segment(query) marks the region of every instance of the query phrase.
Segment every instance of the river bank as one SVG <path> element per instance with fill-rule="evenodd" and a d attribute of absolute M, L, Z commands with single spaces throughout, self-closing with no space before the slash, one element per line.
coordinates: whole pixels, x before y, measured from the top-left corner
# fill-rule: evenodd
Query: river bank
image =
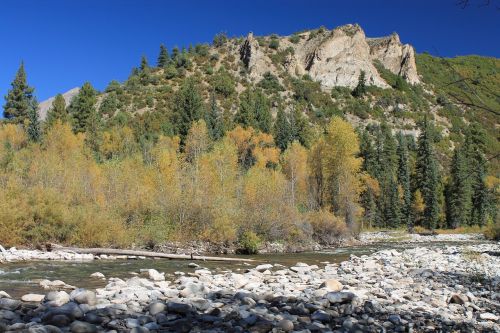
<path fill-rule="evenodd" d="M 410 234 L 399 231 L 379 231 L 377 232 L 365 232 L 360 234 L 359 239 L 345 239 L 339 240 L 337 246 L 322 246 L 318 244 L 311 244 L 300 246 L 294 246 L 278 243 L 273 243 L 265 244 L 259 249 L 259 253 L 291 253 L 310 252 L 326 250 L 342 246 L 344 247 L 376 244 L 384 242 L 395 242 L 408 244 L 434 242 L 475 242 L 484 240 L 483 234 L 450 234 L 428 235 Z M 142 256 L 126 255 L 101 255 L 82 253 L 76 253 L 72 251 L 60 250 L 56 248 L 48 251 L 33 249 L 18 249 L 14 247 L 7 249 L 0 250 L 0 262 L 33 261 L 45 260 L 64 261 L 112 260 L 129 259 L 143 259 L 146 258 Z M 190 244 L 172 243 L 166 244 L 155 249 L 158 252 L 185 255 L 203 255 L 234 254 L 235 249 L 225 248 L 225 249 L 203 242 L 197 242 Z"/>
<path fill-rule="evenodd" d="M 199 267 L 190 272 L 178 272 L 172 279 L 159 272 L 146 270 L 147 277 L 136 276 L 127 279 L 107 278 L 105 287 L 94 290 L 60 290 L 24 297 L 35 302 L 25 302 L 5 297 L 0 299 L 0 320 L 3 330 L 35 332 L 99 332 L 104 331 L 129 332 L 196 332 L 200 331 L 221 332 L 267 332 L 271 331 L 336 332 L 500 332 L 500 244 L 486 244 L 451 246 L 439 248 L 418 247 L 401 251 L 395 250 L 383 250 L 370 255 L 354 256 L 340 264 L 326 263 L 315 265 L 300 263 L 287 267 L 277 264 L 250 266 L 242 273 L 232 271 L 218 272 Z"/>

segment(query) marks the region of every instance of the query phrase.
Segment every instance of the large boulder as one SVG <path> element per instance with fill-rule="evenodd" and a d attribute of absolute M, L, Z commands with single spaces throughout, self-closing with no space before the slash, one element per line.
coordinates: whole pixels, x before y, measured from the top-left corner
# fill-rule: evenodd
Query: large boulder
<path fill-rule="evenodd" d="M 325 289 L 331 292 L 337 292 L 342 290 L 343 289 L 343 285 L 338 280 L 334 279 L 328 279 L 322 283 L 320 287 Z"/>
<path fill-rule="evenodd" d="M 61 306 L 69 302 L 70 301 L 70 297 L 68 293 L 64 291 L 51 291 L 53 292 L 49 292 L 45 297 L 45 301 L 46 300 L 48 305 L 51 306 Z"/>
<path fill-rule="evenodd" d="M 70 295 L 70 298 L 74 300 L 76 302 L 80 304 L 87 304 L 91 306 L 95 305 L 97 302 L 97 300 L 95 292 L 89 290 L 81 289 L 77 289 L 73 291 L 72 291 Z"/>

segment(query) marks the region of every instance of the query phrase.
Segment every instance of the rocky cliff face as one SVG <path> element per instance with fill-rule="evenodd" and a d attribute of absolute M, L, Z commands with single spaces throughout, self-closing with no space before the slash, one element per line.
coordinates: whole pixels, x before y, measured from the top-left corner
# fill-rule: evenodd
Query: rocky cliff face
<path fill-rule="evenodd" d="M 399 75 L 406 79 L 410 84 L 416 84 L 420 82 L 417 72 L 415 60 L 415 53 L 413 47 L 408 44 L 403 45 L 400 41 L 398 34 L 394 33 L 390 36 L 381 38 L 371 38 L 367 40 L 368 44 L 370 47 L 370 54 L 373 60 L 377 60 L 381 62 L 383 66 L 395 74 Z"/>
<path fill-rule="evenodd" d="M 259 45 L 258 41 L 253 37 L 253 33 L 249 33 L 246 39 L 240 47 L 239 51 L 240 55 L 240 58 L 247 68 L 249 70 L 250 78 L 256 79 L 260 79 L 264 73 L 270 71 L 274 67 L 270 59 L 263 51 Z"/>
<path fill-rule="evenodd" d="M 378 60 L 390 71 L 405 78 L 412 85 L 420 82 L 416 69 L 414 49 L 409 45 L 401 43 L 397 34 L 381 38 L 367 38 L 359 25 L 346 25 L 330 30 L 325 29 L 314 34 L 307 32 L 299 35 L 300 39 L 297 43 L 291 43 L 288 38 L 281 38 L 279 51 L 289 50 L 283 66 L 291 75 L 299 75 L 308 74 L 313 79 L 320 82 L 325 89 L 340 86 L 354 88 L 357 84 L 360 73 L 364 70 L 367 84 L 386 88 L 390 87 L 381 77 L 374 65 L 374 61 Z M 274 66 L 269 56 L 264 52 L 255 38 L 250 34 L 240 47 L 240 58 L 249 70 L 250 77 L 254 79 L 260 79 L 264 73 L 271 70 Z"/>

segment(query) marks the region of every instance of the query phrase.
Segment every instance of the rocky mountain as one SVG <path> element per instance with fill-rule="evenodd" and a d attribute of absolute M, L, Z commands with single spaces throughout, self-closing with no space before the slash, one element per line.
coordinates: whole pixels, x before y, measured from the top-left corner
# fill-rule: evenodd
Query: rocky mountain
<path fill-rule="evenodd" d="M 55 100 L 55 96 L 50 98 L 39 103 L 39 114 L 41 119 L 43 120 L 47 117 L 47 113 L 48 111 L 52 106 L 53 101 Z M 65 99 L 66 105 L 70 105 L 71 99 L 79 93 L 80 89 L 79 87 L 76 87 L 62 94 L 64 99 Z"/>
<path fill-rule="evenodd" d="M 269 105 L 272 118 L 280 108 L 287 113 L 297 110 L 307 118 L 314 132 L 321 132 L 321 126 L 333 115 L 340 115 L 359 128 L 387 122 L 393 129 L 415 137 L 419 134 L 418 125 L 426 115 L 435 124 L 438 148 L 443 158 L 450 160 L 454 147 L 462 140 L 464 130 L 470 122 L 479 121 L 489 136 L 486 142 L 488 154 L 493 154 L 500 149 L 497 133 L 500 126 L 497 113 L 489 111 L 500 109 L 496 91 L 500 91 L 500 59 L 472 56 L 443 59 L 426 54 L 417 54 L 411 45 L 402 43 L 396 32 L 386 37 L 369 38 L 358 24 L 350 24 L 332 29 L 323 28 L 301 31 L 288 36 L 256 36 L 251 32 L 245 37 L 216 36 L 213 44 L 199 44 L 185 48 L 172 48 L 165 65 L 147 64 L 133 70 L 129 78 L 123 84 L 113 81 L 98 97 L 97 107 L 110 124 L 127 122 L 131 127 L 171 135 L 176 125 L 174 116 L 176 93 L 189 78 L 194 78 L 195 85 L 205 105 L 210 104 L 212 94 L 224 116 L 225 128 L 235 126 L 235 116 L 241 108 L 243 98 L 248 98 L 247 91 L 261 91 Z M 354 97 L 351 92 L 358 84 L 361 72 L 365 73 L 367 92 L 361 97 Z M 53 99 L 40 103 L 41 118 L 44 119 Z M 75 88 L 64 94 L 67 103 L 79 90 Z"/>
<path fill-rule="evenodd" d="M 286 58 L 283 65 L 290 75 L 300 76 L 307 74 L 314 80 L 319 81 L 324 88 L 331 88 L 339 86 L 352 88 L 357 85 L 360 72 L 365 71 L 367 84 L 389 89 L 389 86 L 380 75 L 373 63 L 374 61 L 378 61 L 391 72 L 404 78 L 411 84 L 416 84 L 420 82 L 416 66 L 414 48 L 410 45 L 401 43 L 398 35 L 394 33 L 390 36 L 378 38 L 367 38 L 360 25 L 346 25 L 331 30 L 323 29 L 312 35 L 309 31 L 294 35 L 295 39 L 288 37 L 280 38 L 278 50 L 287 52 Z M 268 53 L 264 52 L 251 32 L 239 49 L 241 59 L 250 71 L 250 75 L 253 79 L 258 80 L 271 69 L 276 70 Z"/>

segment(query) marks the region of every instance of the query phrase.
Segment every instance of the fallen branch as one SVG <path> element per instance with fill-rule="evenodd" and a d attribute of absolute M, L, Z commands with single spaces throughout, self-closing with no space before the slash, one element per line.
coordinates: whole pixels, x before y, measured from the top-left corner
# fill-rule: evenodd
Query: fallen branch
<path fill-rule="evenodd" d="M 142 251 L 121 249 L 103 248 L 83 248 L 65 247 L 53 244 L 52 245 L 52 250 L 69 251 L 82 254 L 107 255 L 115 255 L 138 256 L 160 258 L 186 260 L 220 261 L 239 262 L 253 262 L 253 259 L 235 258 L 222 257 L 206 256 L 192 255 L 180 254 L 170 254 L 158 252 Z"/>

